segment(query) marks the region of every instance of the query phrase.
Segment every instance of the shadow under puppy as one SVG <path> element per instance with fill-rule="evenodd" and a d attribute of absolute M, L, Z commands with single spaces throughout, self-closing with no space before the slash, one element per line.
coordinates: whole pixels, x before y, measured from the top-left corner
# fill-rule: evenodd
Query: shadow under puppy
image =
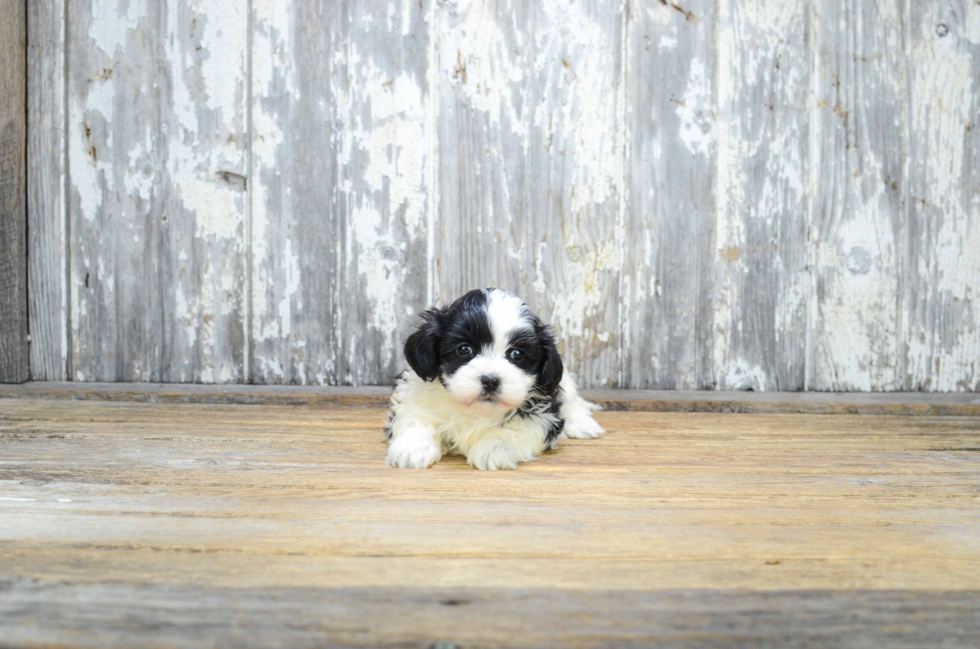
<path fill-rule="evenodd" d="M 471 466 L 480 469 L 514 469 L 518 463 L 532 460 L 564 438 L 595 438 L 605 432 L 590 414 L 596 407 L 579 397 L 572 378 L 563 372 L 563 364 L 552 334 L 517 296 L 500 289 L 473 290 L 446 307 L 426 310 L 422 323 L 405 343 L 405 357 L 411 369 L 402 373 L 397 381 L 385 430 L 389 445 L 386 463 L 401 468 L 427 468 L 449 452 L 463 454 Z"/>

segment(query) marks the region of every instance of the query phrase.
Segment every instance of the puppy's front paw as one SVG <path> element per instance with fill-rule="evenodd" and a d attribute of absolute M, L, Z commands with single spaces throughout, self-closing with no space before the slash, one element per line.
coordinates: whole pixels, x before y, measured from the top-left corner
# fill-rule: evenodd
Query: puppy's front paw
<path fill-rule="evenodd" d="M 472 447 L 467 455 L 467 462 L 476 469 L 485 470 L 515 469 L 519 462 L 535 458 L 523 458 L 513 445 L 503 440 L 486 440 L 478 443 Z"/>
<path fill-rule="evenodd" d="M 564 428 L 564 435 L 573 439 L 593 439 L 602 435 L 606 432 L 591 415 L 589 411 L 583 409 L 575 412 L 566 420 Z"/>
<path fill-rule="evenodd" d="M 395 438 L 390 444 L 386 459 L 386 464 L 400 468 L 424 469 L 429 467 L 441 458 L 441 451 L 438 445 L 429 436 L 421 434 L 406 434 Z"/>

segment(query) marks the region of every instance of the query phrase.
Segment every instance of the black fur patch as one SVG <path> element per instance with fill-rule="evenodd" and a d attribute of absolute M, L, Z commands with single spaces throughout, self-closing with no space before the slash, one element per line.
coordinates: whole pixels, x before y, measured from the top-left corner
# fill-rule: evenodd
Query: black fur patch
<path fill-rule="evenodd" d="M 544 358 L 544 354 L 539 333 L 536 326 L 534 329 L 520 329 L 511 334 L 508 344 L 508 350 L 517 349 L 523 353 L 521 358 L 515 361 L 508 356 L 508 361 L 528 374 L 533 375 L 537 374 Z"/>
<path fill-rule="evenodd" d="M 556 394 L 551 400 L 550 406 L 548 412 L 556 417 L 556 420 L 550 425 L 545 438 L 545 449 L 551 449 L 559 436 L 563 431 L 565 423 L 564 419 L 560 415 L 560 411 L 563 401 L 560 394 Z"/>
<path fill-rule="evenodd" d="M 561 379 L 563 375 L 563 363 L 553 336 L 549 327 L 543 324 L 535 317 L 535 329 L 539 342 L 542 357 L 539 363 L 536 390 L 542 394 L 553 395 L 558 393 Z"/>
<path fill-rule="evenodd" d="M 528 418 L 545 414 L 554 415 L 556 419 L 548 428 L 545 437 L 544 449 L 549 450 L 553 447 L 557 439 L 563 431 L 565 423 L 560 414 L 560 410 L 563 403 L 563 396 L 560 390 L 552 396 L 532 396 L 516 411 L 517 417 Z"/>
<path fill-rule="evenodd" d="M 469 345 L 477 355 L 483 347 L 492 344 L 493 338 L 487 314 L 488 297 L 483 290 L 475 290 L 466 294 L 447 308 L 441 321 L 440 368 L 443 376 L 451 376 L 459 369 L 471 361 L 473 356 L 460 356 L 458 351 L 461 345 Z"/>
<path fill-rule="evenodd" d="M 469 292 L 448 306 L 441 309 L 432 308 L 423 313 L 423 322 L 415 332 L 407 339 L 404 350 L 406 359 L 414 371 L 425 381 L 433 381 L 441 375 L 451 375 L 472 359 L 459 356 L 458 349 L 464 343 L 471 345 L 477 353 L 480 347 L 492 341 L 492 335 L 487 317 L 486 307 L 488 298 L 484 290 L 475 290 Z"/>
<path fill-rule="evenodd" d="M 386 440 L 390 441 L 393 433 L 393 429 L 392 426 L 396 417 L 394 412 L 391 410 L 389 410 L 387 416 L 387 420 L 383 428 L 383 430 Z"/>

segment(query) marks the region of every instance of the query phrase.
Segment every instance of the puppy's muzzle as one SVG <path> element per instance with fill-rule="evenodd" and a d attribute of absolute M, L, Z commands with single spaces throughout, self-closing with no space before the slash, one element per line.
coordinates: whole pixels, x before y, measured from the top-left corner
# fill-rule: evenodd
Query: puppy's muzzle
<path fill-rule="evenodd" d="M 499 392 L 501 383 L 499 377 L 490 375 L 485 375 L 481 377 L 482 390 L 485 397 L 493 397 Z"/>

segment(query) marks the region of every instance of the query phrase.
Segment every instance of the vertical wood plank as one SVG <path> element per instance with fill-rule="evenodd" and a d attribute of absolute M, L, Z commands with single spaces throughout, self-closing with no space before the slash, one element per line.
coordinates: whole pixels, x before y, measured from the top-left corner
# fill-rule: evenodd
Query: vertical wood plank
<path fill-rule="evenodd" d="M 528 92 L 527 192 L 528 224 L 526 255 L 534 270 L 523 292 L 534 310 L 545 314 L 555 327 L 569 368 L 581 383 L 596 387 L 620 386 L 620 277 L 626 265 L 626 184 L 624 167 L 626 98 L 623 49 L 626 5 L 618 1 L 551 0 L 532 4 L 525 38 L 534 59 Z"/>
<path fill-rule="evenodd" d="M 520 294 L 534 311 L 555 326 L 568 367 L 583 382 L 598 386 L 619 385 L 619 276 L 624 264 L 624 172 L 623 3 L 561 0 L 533 3 L 485 0 L 439 6 L 440 235 L 435 246 L 439 299 L 449 301 L 471 288 L 495 286 Z"/>
<path fill-rule="evenodd" d="M 430 37 L 429 19 L 432 0 L 351 0 L 348 41 L 348 72 L 343 104 L 345 131 L 340 140 L 344 172 L 341 188 L 346 247 L 342 294 L 342 335 L 339 348 L 346 365 L 339 377 L 346 385 L 391 384 L 403 367 L 402 344 L 415 322 L 412 316 L 427 306 L 430 187 L 433 141 L 429 71 Z"/>
<path fill-rule="evenodd" d="M 808 3 L 804 0 L 773 3 L 762 0 L 720 0 L 716 49 L 718 65 L 717 168 L 715 244 L 704 267 L 710 283 L 713 327 L 701 329 L 700 351 L 713 358 L 712 373 L 701 380 L 702 387 L 736 390 L 802 390 L 804 383 L 808 292 L 806 195 L 808 130 L 807 125 L 810 62 L 807 43 Z"/>
<path fill-rule="evenodd" d="M 342 338 L 340 302 L 343 236 L 338 187 L 341 175 L 337 158 L 337 143 L 343 131 L 338 118 L 346 68 L 343 31 L 348 14 L 345 3 L 314 2 L 301 3 L 254 0 L 252 5 L 251 142 L 251 262 L 250 383 L 335 383 L 342 365 L 338 347 Z"/>
<path fill-rule="evenodd" d="M 623 387 L 670 389 L 695 389 L 710 378 L 710 360 L 699 347 L 710 327 L 710 279 L 706 256 L 713 246 L 714 181 L 717 132 L 715 63 L 712 42 L 715 30 L 715 3 L 707 0 L 674 3 L 631 1 L 628 42 L 628 94 L 631 135 L 629 146 L 629 203 L 631 216 L 624 245 L 629 246 L 629 257 L 623 278 L 625 309 L 623 313 Z"/>
<path fill-rule="evenodd" d="M 813 130 L 811 248 L 814 279 L 811 307 L 811 375 L 807 385 L 815 390 L 894 390 L 903 387 L 901 325 L 907 149 L 907 75 L 905 39 L 906 17 L 901 0 L 873 3 L 850 1 L 814 6 L 814 95 L 809 111 Z"/>
<path fill-rule="evenodd" d="M 0 5 L 0 70 L 0 383 L 17 383 L 27 380 L 29 373 L 29 354 L 27 310 L 27 261 L 26 116 L 27 30 L 26 4 L 20 0 L 1 0 Z"/>
<path fill-rule="evenodd" d="M 251 379 L 262 383 L 386 384 L 399 372 L 401 342 L 413 323 L 411 317 L 425 305 L 428 282 L 429 176 L 431 172 L 427 6 L 414 0 L 392 3 L 370 0 L 286 4 L 260 0 L 254 3 L 253 54 L 253 176 L 257 182 L 252 199 L 253 353 Z"/>
<path fill-rule="evenodd" d="M 68 316 L 66 214 L 65 209 L 65 168 L 66 152 L 65 129 L 65 0 L 28 2 L 28 125 L 30 136 L 28 143 L 28 267 L 29 323 L 32 343 L 30 356 L 31 376 L 34 381 L 65 381 L 68 377 Z"/>
<path fill-rule="evenodd" d="M 437 231 L 434 240 L 435 302 L 450 302 L 471 289 L 492 286 L 515 292 L 527 300 L 534 253 L 529 239 L 527 146 L 530 115 L 529 80 L 534 64 L 534 45 L 528 32 L 529 4 L 513 0 L 468 0 L 437 4 L 438 98 L 439 153 L 438 170 L 439 210 Z"/>
<path fill-rule="evenodd" d="M 69 7 L 69 166 L 70 184 L 72 376 L 75 380 L 209 382 L 230 382 L 242 379 L 244 266 L 246 51 L 247 23 L 246 1 L 206 0 L 106 0 L 98 2 L 71 0 Z"/>
<path fill-rule="evenodd" d="M 938 391 L 980 391 L 980 195 L 980 6 L 974 0 L 910 0 L 911 66 L 909 169 L 909 230 L 906 254 L 909 261 L 905 340 L 907 347 L 907 389 Z"/>

